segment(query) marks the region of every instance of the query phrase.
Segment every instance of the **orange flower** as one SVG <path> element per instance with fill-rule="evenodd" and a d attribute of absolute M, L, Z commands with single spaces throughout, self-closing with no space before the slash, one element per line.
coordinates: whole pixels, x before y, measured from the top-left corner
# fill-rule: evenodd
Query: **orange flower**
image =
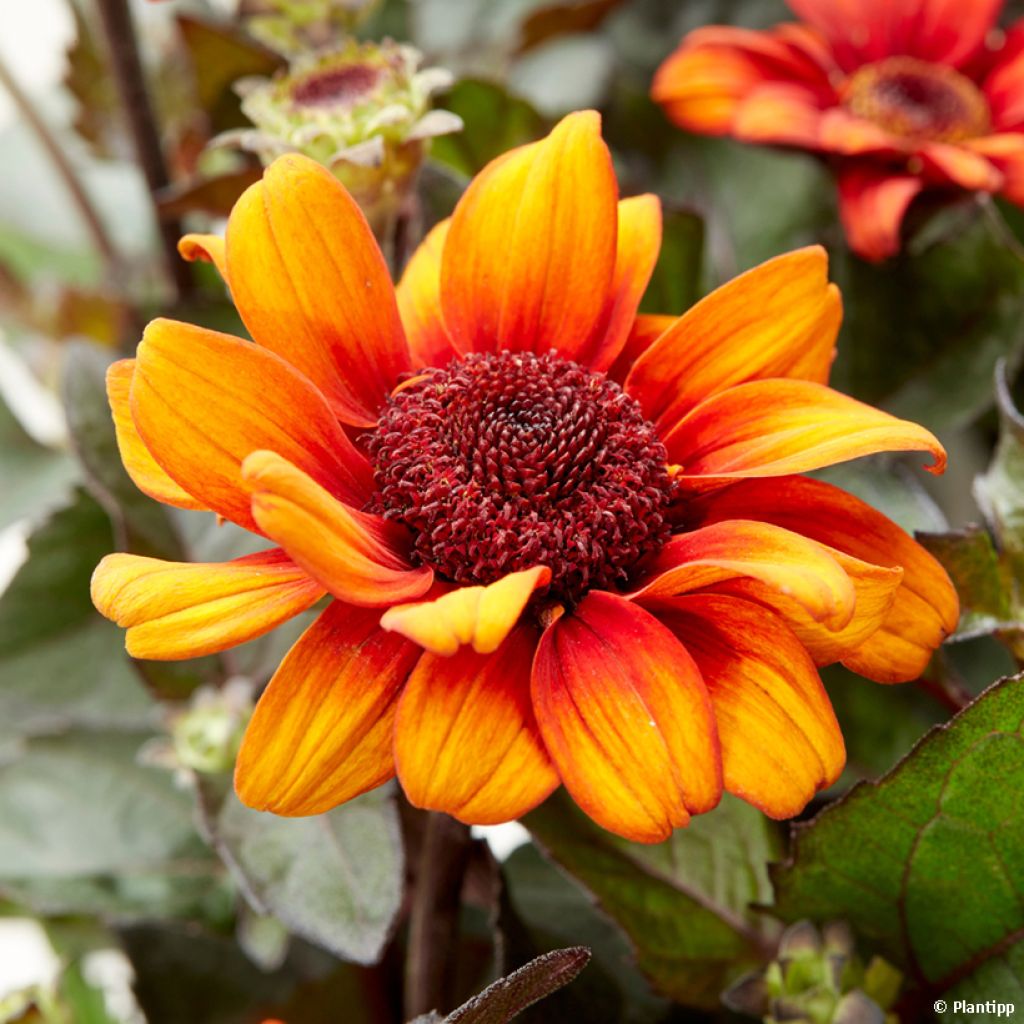
<path fill-rule="evenodd" d="M 692 31 L 656 74 L 651 94 L 676 124 L 695 132 L 805 148 L 831 157 L 837 168 L 841 217 L 852 249 L 871 260 L 882 260 L 899 250 L 901 222 L 911 201 L 924 190 L 966 190 L 1000 194 L 1024 206 L 1024 20 L 1004 35 L 994 29 L 1003 0 L 787 0 L 803 23 L 784 23 L 767 32 L 712 26 Z"/>
<path fill-rule="evenodd" d="M 179 658 L 212 652 L 257 636 L 329 595 L 332 600 L 285 658 L 258 704 L 238 758 L 235 786 L 246 804 L 289 816 L 320 813 L 397 775 L 411 802 L 476 824 L 520 817 L 561 783 L 602 826 L 638 841 L 657 841 L 719 801 L 723 785 L 775 817 L 793 816 L 842 770 L 844 743 L 815 666 L 839 660 L 882 682 L 914 678 L 956 622 L 956 597 L 939 564 L 895 525 L 847 493 L 796 474 L 881 450 L 928 450 L 941 471 L 945 454 L 931 433 L 843 396 L 825 386 L 842 311 L 820 247 L 772 259 L 716 291 L 680 318 L 635 315 L 660 247 L 660 206 L 650 194 L 621 200 L 596 113 L 569 115 L 546 139 L 498 158 L 473 181 L 451 218 L 430 232 L 395 291 L 359 209 L 329 172 L 301 156 L 283 156 L 238 200 L 223 240 L 190 235 L 181 250 L 219 265 L 255 343 L 162 319 L 150 324 L 136 356 L 111 368 L 110 395 L 124 462 L 142 490 L 171 505 L 212 510 L 279 546 L 226 564 L 170 564 L 126 554 L 109 555 L 95 572 L 96 606 L 127 629 L 128 651 L 141 658 Z"/>

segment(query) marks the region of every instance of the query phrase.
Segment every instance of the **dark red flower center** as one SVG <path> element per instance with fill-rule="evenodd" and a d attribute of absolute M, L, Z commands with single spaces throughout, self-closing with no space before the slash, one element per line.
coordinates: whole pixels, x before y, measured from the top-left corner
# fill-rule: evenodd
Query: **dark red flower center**
<path fill-rule="evenodd" d="M 990 128 L 990 111 L 985 97 L 972 81 L 952 68 L 908 57 L 893 57 L 860 68 L 847 81 L 842 91 L 844 104 L 852 112 L 897 135 L 934 141 L 953 142 L 983 134 Z"/>
<path fill-rule="evenodd" d="M 666 466 L 666 451 L 636 402 L 615 383 L 555 354 L 505 353 L 469 355 L 441 369 L 428 369 L 397 388 L 374 430 L 367 438 L 378 488 L 374 510 L 409 527 L 415 558 L 449 580 L 465 584 L 490 584 L 508 573 L 540 565 L 551 569 L 550 596 L 560 601 L 575 604 L 588 589 L 621 586 L 640 559 L 658 549 L 669 536 L 668 508 L 675 490 Z"/>
<path fill-rule="evenodd" d="M 351 64 L 338 67 L 331 67 L 315 70 L 299 80 L 292 86 L 291 93 L 292 101 L 299 106 L 333 108 L 350 106 L 376 87 L 380 76 L 380 68 L 365 64 Z"/>

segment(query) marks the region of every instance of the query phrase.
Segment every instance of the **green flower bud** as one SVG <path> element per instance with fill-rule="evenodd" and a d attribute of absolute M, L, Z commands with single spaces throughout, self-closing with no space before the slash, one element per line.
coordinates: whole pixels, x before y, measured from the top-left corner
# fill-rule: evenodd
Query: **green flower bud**
<path fill-rule="evenodd" d="M 221 689 L 201 688 L 193 697 L 188 708 L 172 717 L 170 728 L 172 761 L 177 769 L 208 775 L 226 774 L 232 770 L 244 732 L 254 706 L 250 684 L 245 680 L 231 680 Z"/>
<path fill-rule="evenodd" d="M 450 74 L 442 69 L 418 69 L 421 55 L 413 48 L 389 42 L 361 44 L 353 40 L 337 51 L 299 59 L 272 79 L 243 79 L 235 85 L 243 99 L 242 108 L 256 128 L 228 132 L 213 140 L 213 145 L 232 145 L 258 154 L 265 165 L 284 152 L 301 152 L 328 167 L 359 203 L 375 231 L 384 229 L 408 192 L 425 155 L 430 138 L 462 129 L 461 119 L 447 111 L 430 109 L 431 95 L 452 83 Z"/>

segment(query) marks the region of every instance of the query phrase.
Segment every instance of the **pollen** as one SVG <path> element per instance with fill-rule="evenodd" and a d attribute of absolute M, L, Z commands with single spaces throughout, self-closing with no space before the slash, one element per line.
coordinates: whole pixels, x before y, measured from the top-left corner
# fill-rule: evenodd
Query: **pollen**
<path fill-rule="evenodd" d="M 668 511 L 676 490 L 666 467 L 666 451 L 636 402 L 615 383 L 556 354 L 506 353 L 471 354 L 440 369 L 427 369 L 396 389 L 366 443 L 374 465 L 377 488 L 373 510 L 408 527 L 412 534 L 414 557 L 448 580 L 463 584 L 489 584 L 511 572 L 545 564 L 553 573 L 547 597 L 572 605 L 592 588 L 610 589 L 628 583 L 631 569 L 665 542 L 670 532 Z"/>
<path fill-rule="evenodd" d="M 985 97 L 972 81 L 952 68 L 909 57 L 896 56 L 862 67 L 849 78 L 842 89 L 844 105 L 852 112 L 899 136 L 930 141 L 954 142 L 984 134 L 990 127 L 990 111 Z"/>

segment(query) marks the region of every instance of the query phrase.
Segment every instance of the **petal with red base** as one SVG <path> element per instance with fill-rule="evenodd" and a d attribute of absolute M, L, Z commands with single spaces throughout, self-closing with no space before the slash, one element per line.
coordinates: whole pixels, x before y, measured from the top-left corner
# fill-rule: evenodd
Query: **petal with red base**
<path fill-rule="evenodd" d="M 246 458 L 241 473 L 252 490 L 252 514 L 260 529 L 284 548 L 294 560 L 334 596 L 350 604 L 380 607 L 419 597 L 429 589 L 433 581 L 433 571 L 425 567 L 413 568 L 405 556 L 405 537 L 400 527 L 341 503 L 303 471 L 274 452 L 256 451 Z"/>
<path fill-rule="evenodd" d="M 658 617 L 671 629 L 697 662 L 711 698 L 720 739 L 725 788 L 778 820 L 800 814 L 815 793 L 837 781 L 845 762 L 845 749 L 839 725 L 813 663 L 799 641 L 779 617 L 757 605 L 730 597 L 705 594 L 678 598 L 657 609 Z"/>
<path fill-rule="evenodd" d="M 679 318 L 671 315 L 657 314 L 638 314 L 632 325 L 624 346 L 613 364 L 607 371 L 608 377 L 622 384 L 637 360 L 662 334 L 676 323 Z"/>
<path fill-rule="evenodd" d="M 532 688 L 534 707 L 544 743 L 567 789 L 579 805 L 604 828 L 638 842 L 658 842 L 689 821 L 690 815 L 712 809 L 721 797 L 721 770 L 718 741 L 710 702 L 696 664 L 670 631 L 644 610 L 616 595 L 594 591 L 571 613 L 561 617 L 543 633 L 534 663 Z"/>
<path fill-rule="evenodd" d="M 601 138 L 599 115 L 591 111 L 569 114 L 544 140 L 510 152 L 494 161 L 473 180 L 455 210 L 442 256 L 441 297 L 445 322 L 454 347 L 461 352 L 516 350 L 543 352 L 553 348 L 570 360 L 593 351 L 605 328 L 611 306 L 617 243 L 617 185 L 608 149 Z"/>
<path fill-rule="evenodd" d="M 931 433 L 915 423 L 898 419 L 822 385 L 798 380 L 761 380 L 735 386 L 704 401 L 672 428 L 664 439 L 670 461 L 683 467 L 676 479 L 686 487 L 698 489 L 717 486 L 747 477 L 768 477 L 800 473 L 876 453 L 888 451 L 926 451 L 935 461 L 925 468 L 936 474 L 945 471 L 946 451 Z"/>
<path fill-rule="evenodd" d="M 395 755 L 399 779 L 410 801 L 419 807 L 442 811 L 470 824 L 494 824 L 518 818 L 544 800 L 560 782 L 541 741 L 530 700 L 530 670 L 539 635 L 534 627 L 521 624 L 494 653 L 483 655 L 466 648 L 449 658 L 423 654 L 400 697 L 395 727 Z"/>
<path fill-rule="evenodd" d="M 399 310 L 408 341 L 413 367 L 446 366 L 457 354 L 450 341 L 443 319 L 440 296 L 440 284 L 442 256 L 451 220 L 447 219 L 434 226 L 409 260 L 396 289 Z"/>
<path fill-rule="evenodd" d="M 259 530 L 251 514 L 249 490 L 241 476 L 241 462 L 256 449 L 272 449 L 296 464 L 341 500 L 361 507 L 372 493 L 372 476 L 369 465 L 341 429 L 322 395 L 300 374 L 276 355 L 251 343 L 199 327 L 158 319 L 149 324 L 139 347 L 131 387 L 131 414 L 143 442 L 166 473 L 209 509 L 255 532 Z"/>
<path fill-rule="evenodd" d="M 700 498 L 692 508 L 697 523 L 706 524 L 731 519 L 739 513 L 751 516 L 804 535 L 840 553 L 877 566 L 902 568 L 902 576 L 890 609 L 877 630 L 871 632 L 859 646 L 838 654 L 851 669 L 880 682 L 899 682 L 919 677 L 935 649 L 955 630 L 959 613 L 958 596 L 947 574 L 935 558 L 892 521 L 856 497 L 824 482 L 790 476 L 784 479 L 747 481 Z"/>
<path fill-rule="evenodd" d="M 333 602 L 293 646 L 262 695 L 245 734 L 235 770 L 235 785 L 239 798 L 249 806 L 287 816 L 320 814 L 382 783 L 394 775 L 393 732 L 397 697 L 421 653 L 412 643 L 378 628 L 378 612 Z"/>
<path fill-rule="evenodd" d="M 337 179 L 321 165 L 299 154 L 281 156 L 264 173 L 263 180 L 249 187 L 238 200 L 230 216 L 226 238 L 227 277 L 236 307 L 254 339 L 298 368 L 323 392 L 338 417 L 348 425 L 370 427 L 399 376 L 412 366 L 388 269 L 362 212 Z"/>
<path fill-rule="evenodd" d="M 837 287 L 827 281 L 828 255 L 821 246 L 813 246 L 773 258 L 719 287 L 679 318 L 638 357 L 624 384 L 628 393 L 640 402 L 646 415 L 664 431 L 703 400 L 738 383 L 765 378 L 793 378 L 826 383 L 833 357 L 843 309 Z"/>
<path fill-rule="evenodd" d="M 838 561 L 820 545 L 794 532 L 766 523 L 738 520 L 718 522 L 672 537 L 646 566 L 629 598 L 646 603 L 739 579 L 755 580 L 769 591 L 785 594 L 813 620 L 822 623 L 826 629 L 841 630 L 854 616 L 856 595 L 853 584 Z"/>
<path fill-rule="evenodd" d="M 841 220 L 850 246 L 859 255 L 870 261 L 881 261 L 899 252 L 901 225 L 910 203 L 923 189 L 923 181 L 917 176 L 890 173 L 884 169 L 866 165 L 854 164 L 840 171 L 838 181 Z"/>
<path fill-rule="evenodd" d="M 179 563 L 121 553 L 107 555 L 93 573 L 91 589 L 93 603 L 101 613 L 127 629 L 126 649 L 135 658 L 167 660 L 197 657 L 218 652 L 256 638 L 311 607 L 325 591 L 278 548 L 222 563 Z"/>

